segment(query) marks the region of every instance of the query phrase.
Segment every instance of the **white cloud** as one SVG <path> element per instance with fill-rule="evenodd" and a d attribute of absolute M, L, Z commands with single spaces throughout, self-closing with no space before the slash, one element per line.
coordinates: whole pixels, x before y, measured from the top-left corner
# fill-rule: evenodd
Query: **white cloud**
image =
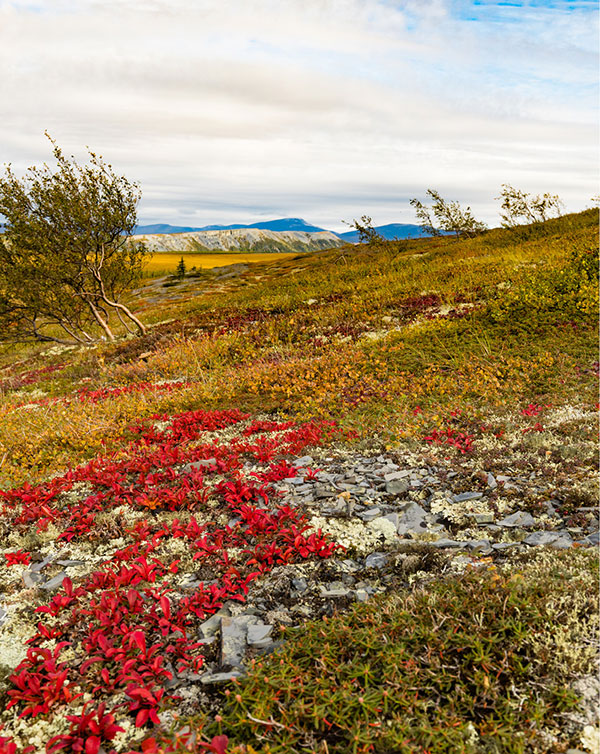
<path fill-rule="evenodd" d="M 560 192 L 571 209 L 580 209 L 596 190 L 596 15 L 584 1 L 572 10 L 557 0 L 547 7 L 528 3 L 517 9 L 490 2 L 476 5 L 448 0 L 147 0 L 40 0 L 36 2 L 0 2 L 0 143 L 3 157 L 18 169 L 46 159 L 50 152 L 42 132 L 47 128 L 65 150 L 81 156 L 85 144 L 102 153 L 120 171 L 141 182 L 145 194 L 140 210 L 142 220 L 187 223 L 229 222 L 292 214 L 333 228 L 340 220 L 371 213 L 376 222 L 414 221 L 406 200 L 431 186 L 466 203 L 492 223 L 498 213 L 492 198 L 505 180 L 528 190 Z"/>

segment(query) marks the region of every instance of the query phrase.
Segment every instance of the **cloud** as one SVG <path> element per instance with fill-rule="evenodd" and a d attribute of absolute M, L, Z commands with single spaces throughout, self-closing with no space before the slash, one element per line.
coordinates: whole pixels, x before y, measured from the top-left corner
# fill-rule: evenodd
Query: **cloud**
<path fill-rule="evenodd" d="M 228 222 L 292 213 L 331 227 L 367 212 L 378 222 L 414 220 L 406 200 L 432 187 L 466 203 L 491 223 L 498 217 L 493 197 L 506 180 L 527 190 L 560 192 L 571 209 L 581 208 L 596 190 L 597 11 L 590 2 L 530 1 L 515 7 L 500 2 L 452 0 L 183 0 L 40 0 L 36 2 L 0 2 L 0 143 L 4 158 L 20 169 L 50 156 L 42 131 L 47 128 L 66 151 L 83 157 L 85 144 L 104 154 L 120 172 L 141 182 L 144 193 L 140 214 L 142 220 L 189 223 Z"/>

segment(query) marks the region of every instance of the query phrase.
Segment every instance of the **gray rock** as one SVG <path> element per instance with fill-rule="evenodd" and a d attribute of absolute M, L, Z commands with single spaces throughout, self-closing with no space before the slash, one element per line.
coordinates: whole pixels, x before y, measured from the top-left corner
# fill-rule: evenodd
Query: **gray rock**
<path fill-rule="evenodd" d="M 253 625 L 249 625 L 247 632 L 247 641 L 250 646 L 259 647 L 265 647 L 272 642 L 271 635 L 273 629 L 273 625 L 267 624 L 257 624 Z"/>
<path fill-rule="evenodd" d="M 200 625 L 198 630 L 200 635 L 204 638 L 207 639 L 215 636 L 221 625 L 221 618 L 231 615 L 228 608 L 222 608 L 214 614 Z"/>
<path fill-rule="evenodd" d="M 494 476 L 490 471 L 487 476 L 487 485 L 492 489 L 493 489 L 497 488 L 498 484 L 495 477 Z"/>
<path fill-rule="evenodd" d="M 467 518 L 471 518 L 478 524 L 488 524 L 494 522 L 494 517 L 492 513 L 471 513 L 467 514 Z"/>
<path fill-rule="evenodd" d="M 410 470 L 401 470 L 399 471 L 392 471 L 384 475 L 384 480 L 387 482 L 395 481 L 410 476 Z"/>
<path fill-rule="evenodd" d="M 292 465 L 296 467 L 296 468 L 305 467 L 315 462 L 312 456 L 307 455 L 299 458 L 292 462 Z"/>
<path fill-rule="evenodd" d="M 426 511 L 416 503 L 412 502 L 405 505 L 401 508 L 397 527 L 397 531 L 400 536 L 408 534 L 416 534 L 423 533 L 426 528 Z"/>
<path fill-rule="evenodd" d="M 210 458 L 208 459 L 203 459 L 184 465 L 181 470 L 184 473 L 189 473 L 193 471 L 198 470 L 212 466 L 216 464 L 216 458 Z"/>
<path fill-rule="evenodd" d="M 375 568 L 380 569 L 384 567 L 388 559 L 388 557 L 385 553 L 381 552 L 374 552 L 367 556 L 365 560 L 365 566 L 368 568 Z"/>
<path fill-rule="evenodd" d="M 535 525 L 535 521 L 532 515 L 528 512 L 520 510 L 512 514 L 497 522 L 498 526 L 511 527 L 529 527 Z"/>
<path fill-rule="evenodd" d="M 599 532 L 594 532 L 585 537 L 585 540 L 591 544 L 597 546 L 600 544 L 600 536 Z"/>
<path fill-rule="evenodd" d="M 474 491 L 470 491 L 454 495 L 453 496 L 453 502 L 457 503 L 467 501 L 480 499 L 484 496 L 482 492 Z"/>
<path fill-rule="evenodd" d="M 303 594 L 308 588 L 308 584 L 307 580 L 301 577 L 296 578 L 292 578 L 291 582 L 293 587 L 299 594 Z"/>
<path fill-rule="evenodd" d="M 358 516 L 365 522 L 371 521 L 381 515 L 381 509 L 377 507 L 373 507 L 359 513 L 358 512 Z"/>
<path fill-rule="evenodd" d="M 37 573 L 31 570 L 25 570 L 22 574 L 22 579 L 24 584 L 26 588 L 34 588 L 40 585 L 43 580 L 43 577 L 41 573 Z"/>
<path fill-rule="evenodd" d="M 52 591 L 59 588 L 62 584 L 63 581 L 67 576 L 66 572 L 62 571 L 51 579 L 43 583 L 39 584 L 40 588 L 48 591 Z"/>
<path fill-rule="evenodd" d="M 8 619 L 8 614 L 6 610 L 1 606 L 0 607 L 0 626 L 2 626 Z"/>
<path fill-rule="evenodd" d="M 445 548 L 451 549 L 458 548 L 462 548 L 466 546 L 466 542 L 446 538 L 443 538 L 431 543 L 434 547 L 442 549 Z"/>
<path fill-rule="evenodd" d="M 368 601 L 369 597 L 369 593 L 364 589 L 360 588 L 362 589 L 356 589 L 355 592 L 355 597 L 358 602 L 364 602 Z"/>
<path fill-rule="evenodd" d="M 77 560 L 57 560 L 56 563 L 64 567 L 71 567 L 85 565 L 85 561 Z"/>
<path fill-rule="evenodd" d="M 223 665 L 234 667 L 241 667 L 246 648 L 246 639 L 249 625 L 258 623 L 258 618 L 255 616 L 247 616 L 229 617 L 223 617 L 221 620 L 221 661 Z"/>
<path fill-rule="evenodd" d="M 524 543 L 531 546 L 541 546 L 548 545 L 558 549 L 565 549 L 570 547 L 573 541 L 571 537 L 568 533 L 564 532 L 538 531 L 530 534 L 524 539 Z"/>
<path fill-rule="evenodd" d="M 507 542 L 503 543 L 496 543 L 492 544 L 492 549 L 495 550 L 500 551 L 514 547 L 518 547 L 520 543 L 516 542 Z"/>
<path fill-rule="evenodd" d="M 410 484 L 407 480 L 403 479 L 399 479 L 391 481 L 385 483 L 385 491 L 389 494 L 395 496 L 400 496 L 405 494 L 410 488 Z"/>
<path fill-rule="evenodd" d="M 472 540 L 467 542 L 467 547 L 470 551 L 479 553 L 480 554 L 488 554 L 492 552 L 492 549 L 489 540 Z"/>
<path fill-rule="evenodd" d="M 203 674 L 200 678 L 201 683 L 206 685 L 224 683 L 240 677 L 244 675 L 243 671 L 240 669 L 235 669 L 229 672 L 211 673 Z"/>
<path fill-rule="evenodd" d="M 327 599 L 330 598 L 343 598 L 348 596 L 353 591 L 343 586 L 333 588 L 329 588 L 319 585 L 320 592 L 322 597 Z"/>

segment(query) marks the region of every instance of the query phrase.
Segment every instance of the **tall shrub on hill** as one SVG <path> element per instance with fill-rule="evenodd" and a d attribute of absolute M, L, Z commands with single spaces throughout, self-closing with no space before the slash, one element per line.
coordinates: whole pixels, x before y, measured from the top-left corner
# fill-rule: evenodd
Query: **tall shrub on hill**
<path fill-rule="evenodd" d="M 542 223 L 553 217 L 561 217 L 563 204 L 559 196 L 546 193 L 542 195 L 534 195 L 515 188 L 508 184 L 502 184 L 502 189 L 497 200 L 501 201 L 501 211 L 502 227 L 513 228 L 522 224 Z"/>
<path fill-rule="evenodd" d="M 436 236 L 451 234 L 459 238 L 467 238 L 476 236 L 486 230 L 487 226 L 482 222 L 475 219 L 469 206 L 464 210 L 458 202 L 444 200 L 436 190 L 428 189 L 426 193 L 433 201 L 429 208 L 416 198 L 411 199 L 410 203 L 415 209 L 416 216 L 426 234 Z"/>
<path fill-rule="evenodd" d="M 4 216 L 4 232 L 0 238 L 0 340 L 14 342 L 35 340 L 85 344 L 114 339 L 113 321 L 119 319 L 129 332 L 145 333 L 145 326 L 120 299 L 140 275 L 146 249 L 142 244 L 129 238 L 136 223 L 136 209 L 141 194 L 138 185 L 115 173 L 102 157 L 90 152 L 88 165 L 79 165 L 74 158 L 68 159 L 51 138 L 57 167 L 54 171 L 47 165 L 29 168 L 23 178 L 17 178 L 8 164 L 4 177 L 0 177 L 0 215 Z"/>

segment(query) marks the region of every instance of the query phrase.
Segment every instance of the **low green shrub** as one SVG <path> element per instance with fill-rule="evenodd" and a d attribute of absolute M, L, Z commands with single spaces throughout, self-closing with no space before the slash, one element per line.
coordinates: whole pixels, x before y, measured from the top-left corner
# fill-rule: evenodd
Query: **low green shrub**
<path fill-rule="evenodd" d="M 571 550 L 560 553 L 545 551 L 503 570 L 490 565 L 427 586 L 356 606 L 351 612 L 285 632 L 287 642 L 279 653 L 256 663 L 248 678 L 229 694 L 221 726 L 233 743 L 257 745 L 258 740 L 270 754 L 308 751 L 344 754 L 351 752 L 458 754 L 527 754 L 563 751 L 577 741 L 578 731 L 569 731 L 561 716 L 579 702 L 569 683 L 574 676 L 592 672 L 594 652 L 588 641 L 597 629 L 596 593 L 597 555 L 584 551 Z"/>

